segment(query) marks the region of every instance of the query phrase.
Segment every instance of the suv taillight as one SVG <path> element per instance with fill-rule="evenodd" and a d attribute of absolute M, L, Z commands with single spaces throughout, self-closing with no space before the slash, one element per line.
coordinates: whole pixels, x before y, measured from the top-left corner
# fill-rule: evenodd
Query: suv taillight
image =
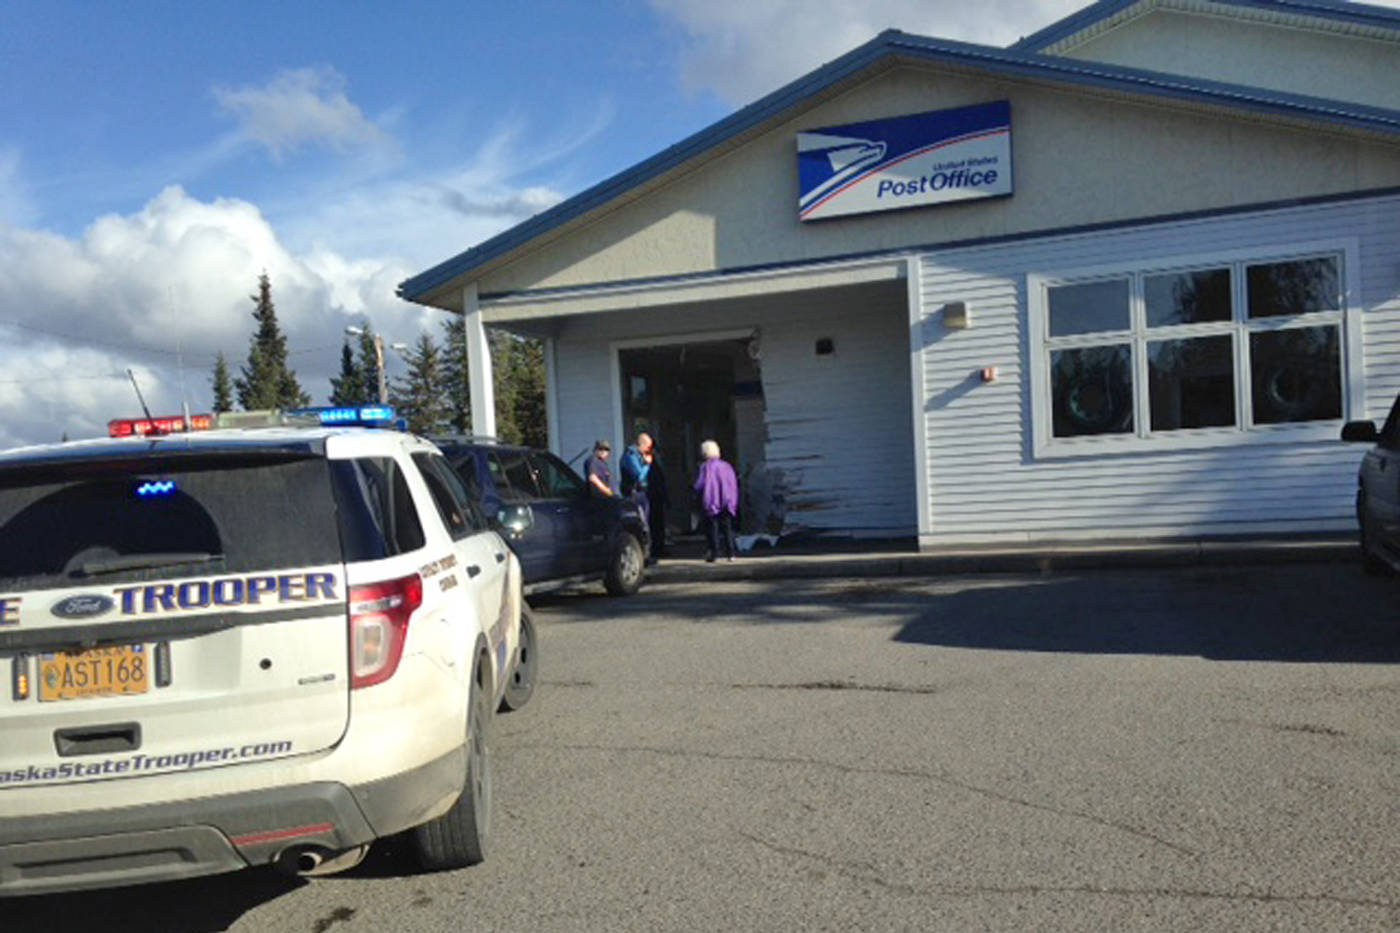
<path fill-rule="evenodd" d="M 401 658 L 411 614 L 422 604 L 422 578 L 416 573 L 402 578 L 376 583 L 349 587 L 349 624 L 351 688 L 357 689 L 383 682 L 394 674 Z"/>

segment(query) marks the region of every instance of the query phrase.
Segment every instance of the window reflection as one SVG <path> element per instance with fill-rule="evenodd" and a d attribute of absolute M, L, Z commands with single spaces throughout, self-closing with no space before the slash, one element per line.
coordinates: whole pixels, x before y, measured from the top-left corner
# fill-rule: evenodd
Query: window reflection
<path fill-rule="evenodd" d="M 1146 322 L 1149 327 L 1196 323 L 1230 321 L 1232 316 L 1230 270 L 1225 268 L 1144 276 L 1144 289 Z"/>
<path fill-rule="evenodd" d="M 1247 272 L 1248 296 L 1248 314 L 1251 319 L 1337 310 L 1340 306 L 1339 265 L 1335 256 L 1248 266 Z"/>
<path fill-rule="evenodd" d="M 1255 424 L 1271 424 L 1341 418 L 1340 351 L 1339 330 L 1335 325 L 1251 333 L 1250 338 L 1253 415 Z"/>
<path fill-rule="evenodd" d="M 1049 319 L 1049 333 L 1052 337 L 1108 331 L 1124 331 L 1130 328 L 1129 307 L 1129 279 L 1115 280 L 1056 286 L 1048 289 Z"/>
<path fill-rule="evenodd" d="M 1235 424 L 1235 387 L 1232 337 L 1218 336 L 1149 342 L 1148 347 L 1150 422 L 1152 431 L 1231 426 Z"/>
<path fill-rule="evenodd" d="M 1134 430 L 1133 401 L 1129 345 L 1119 345 L 1057 350 L 1051 353 L 1051 382 L 1053 401 L 1053 433 L 1057 438 L 1105 434 L 1130 433 Z"/>

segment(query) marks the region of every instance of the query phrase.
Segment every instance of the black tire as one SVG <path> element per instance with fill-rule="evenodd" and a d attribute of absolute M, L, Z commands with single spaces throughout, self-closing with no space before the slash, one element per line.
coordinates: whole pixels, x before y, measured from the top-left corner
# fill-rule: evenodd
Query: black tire
<path fill-rule="evenodd" d="M 538 665 L 537 637 L 532 613 L 528 606 L 522 603 L 520 623 L 520 646 L 518 650 L 518 660 L 515 668 L 511 673 L 499 707 L 500 711 L 505 712 L 517 711 L 526 705 L 532 697 L 536 682 Z"/>
<path fill-rule="evenodd" d="M 458 799 L 446 813 L 411 830 L 412 843 L 420 865 L 428 871 L 450 870 L 477 864 L 485 859 L 489 846 L 492 801 L 489 738 L 492 715 L 490 686 L 484 673 L 489 662 L 483 656 L 478 663 L 478 682 L 474 683 L 469 704 L 467 743 L 467 763 L 463 790 Z"/>
<path fill-rule="evenodd" d="M 638 539 L 629 532 L 622 532 L 610 561 L 604 580 L 605 589 L 612 596 L 628 596 L 634 594 L 639 589 L 644 575 L 645 555 Z"/>

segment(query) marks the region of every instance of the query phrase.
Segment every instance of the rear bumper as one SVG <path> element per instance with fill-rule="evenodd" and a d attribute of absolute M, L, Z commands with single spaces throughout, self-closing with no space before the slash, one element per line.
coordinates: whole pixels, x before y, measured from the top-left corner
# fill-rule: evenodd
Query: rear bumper
<path fill-rule="evenodd" d="M 271 863 L 287 848 L 318 847 L 333 851 L 347 849 L 425 822 L 447 809 L 461 792 L 465 771 L 465 752 L 459 749 L 407 772 L 358 786 L 326 782 L 74 814 L 0 819 L 0 897 L 177 880 Z"/>

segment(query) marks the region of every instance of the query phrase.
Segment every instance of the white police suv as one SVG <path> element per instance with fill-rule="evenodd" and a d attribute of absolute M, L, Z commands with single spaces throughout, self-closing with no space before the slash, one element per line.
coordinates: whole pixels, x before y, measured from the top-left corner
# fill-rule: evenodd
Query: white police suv
<path fill-rule="evenodd" d="M 159 434 L 159 422 L 113 422 L 111 433 L 137 436 L 22 449 L 0 454 L 0 896 L 176 879 L 266 864 L 315 874 L 356 864 L 373 839 L 406 830 L 425 868 L 453 868 L 481 861 L 488 845 L 491 809 L 489 735 L 494 710 L 521 706 L 532 692 L 535 645 L 517 562 L 431 443 L 400 431 L 336 424 L 393 417 L 390 409 L 314 411 L 323 427 L 271 427 Z"/>

